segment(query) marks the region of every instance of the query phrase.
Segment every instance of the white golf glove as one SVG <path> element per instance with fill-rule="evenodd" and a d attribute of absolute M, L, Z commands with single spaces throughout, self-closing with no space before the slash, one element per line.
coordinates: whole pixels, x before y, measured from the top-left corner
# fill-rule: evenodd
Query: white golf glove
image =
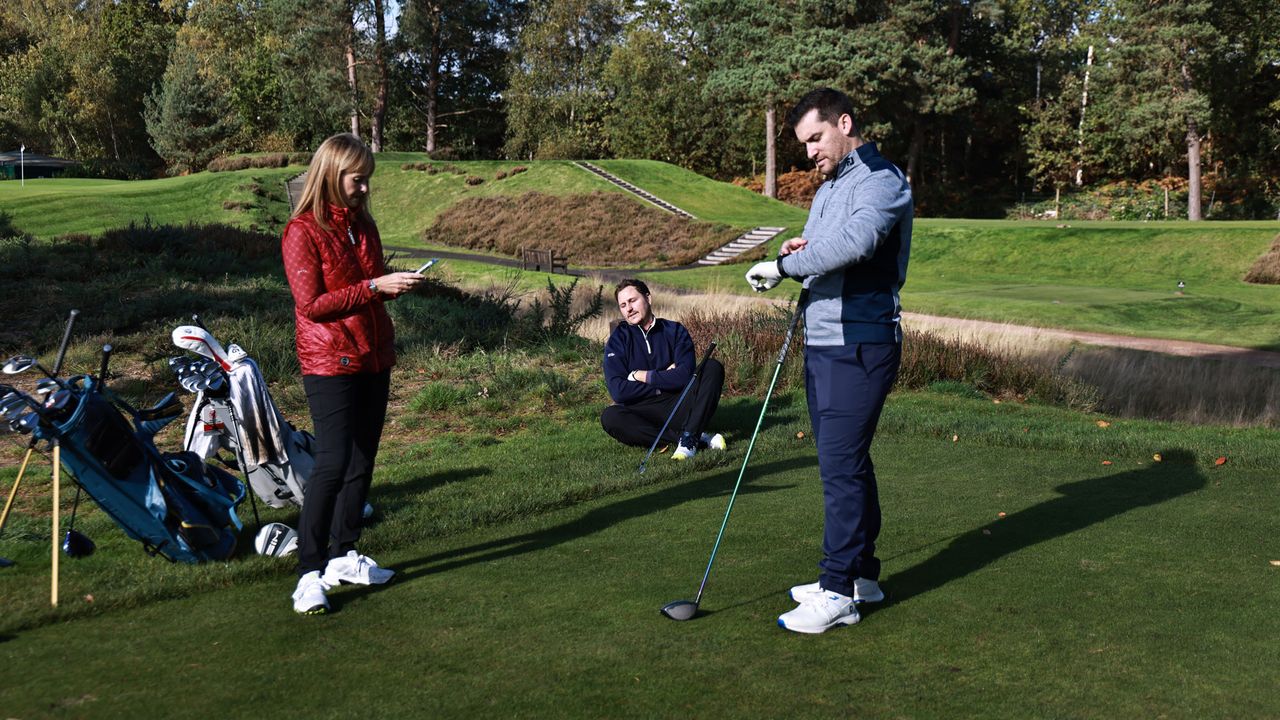
<path fill-rule="evenodd" d="M 746 274 L 746 280 L 756 292 L 763 292 L 772 289 L 778 285 L 784 277 L 778 265 L 778 261 L 776 259 L 757 263 Z"/>

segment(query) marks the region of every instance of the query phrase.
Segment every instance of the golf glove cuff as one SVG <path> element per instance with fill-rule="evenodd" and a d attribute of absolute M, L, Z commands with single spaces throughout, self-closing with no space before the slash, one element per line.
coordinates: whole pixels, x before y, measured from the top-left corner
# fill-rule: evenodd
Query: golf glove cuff
<path fill-rule="evenodd" d="M 781 257 L 777 259 L 761 262 L 753 266 L 746 274 L 746 280 L 756 292 L 763 292 L 769 290 L 777 286 L 786 275 L 781 268 Z"/>

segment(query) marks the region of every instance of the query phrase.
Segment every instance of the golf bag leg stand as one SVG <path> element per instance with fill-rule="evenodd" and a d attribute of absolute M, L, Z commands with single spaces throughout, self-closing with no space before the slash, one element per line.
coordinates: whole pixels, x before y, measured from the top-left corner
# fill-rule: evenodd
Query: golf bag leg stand
<path fill-rule="evenodd" d="M 234 407 L 228 402 L 228 409 L 233 425 L 232 431 L 236 433 L 236 441 L 235 446 L 236 458 L 247 489 L 246 493 L 250 499 L 256 525 L 255 534 L 262 529 L 262 525 L 256 500 L 256 493 L 253 489 L 249 476 L 249 470 L 243 452 L 240 431 L 240 423 Z M 198 322 L 198 316 L 193 315 L 193 319 Z"/>
<path fill-rule="evenodd" d="M 34 450 L 34 442 L 28 448 L 24 458 L 0 516 L 0 533 L 3 533 L 20 485 Z"/>

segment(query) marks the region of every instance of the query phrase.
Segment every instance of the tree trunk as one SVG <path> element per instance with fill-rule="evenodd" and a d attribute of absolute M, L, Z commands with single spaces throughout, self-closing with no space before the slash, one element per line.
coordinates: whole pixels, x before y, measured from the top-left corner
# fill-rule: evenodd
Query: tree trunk
<path fill-rule="evenodd" d="M 771 99 L 765 111 L 766 129 L 766 164 L 763 194 L 768 197 L 777 199 L 776 136 L 776 109 Z"/>
<path fill-rule="evenodd" d="M 1078 161 L 1076 172 L 1075 183 L 1078 187 L 1083 185 L 1083 159 L 1084 155 L 1083 144 L 1085 120 L 1088 98 L 1088 89 L 1090 72 L 1094 57 L 1094 48 L 1092 44 L 1088 46 L 1086 65 L 1083 81 L 1081 107 L 1078 131 Z"/>
<path fill-rule="evenodd" d="M 919 184 L 919 160 L 925 136 L 923 119 L 917 118 L 914 127 L 908 151 L 907 172 L 908 182 L 913 188 L 917 188 Z"/>
<path fill-rule="evenodd" d="M 433 47 L 429 57 L 429 64 L 427 70 L 426 124 L 426 153 L 435 152 L 437 145 L 436 133 L 437 129 L 437 98 L 440 74 L 439 69 L 440 57 L 437 43 Z"/>
<path fill-rule="evenodd" d="M 1187 144 L 1188 172 L 1188 221 L 1198 221 L 1202 219 L 1201 210 L 1201 178 L 1200 167 L 1201 161 L 1200 152 L 1201 140 L 1195 120 L 1188 118 L 1188 129 L 1186 138 Z"/>
<path fill-rule="evenodd" d="M 378 80 L 377 90 L 371 122 L 371 151 L 380 153 L 383 149 L 383 130 L 388 98 L 388 74 L 386 30 L 384 0 L 374 0 L 373 4 L 376 22 L 375 63 Z"/>
<path fill-rule="evenodd" d="M 356 73 L 356 63 L 354 51 L 354 39 L 349 36 L 346 48 L 347 73 L 350 95 L 350 129 L 352 135 L 359 136 L 359 118 Z"/>

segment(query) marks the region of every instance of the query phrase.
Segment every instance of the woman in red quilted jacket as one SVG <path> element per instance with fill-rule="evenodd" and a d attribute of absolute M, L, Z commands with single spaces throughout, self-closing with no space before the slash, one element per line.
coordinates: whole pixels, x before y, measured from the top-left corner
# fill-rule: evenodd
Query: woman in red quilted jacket
<path fill-rule="evenodd" d="M 386 271 L 378 230 L 368 210 L 369 179 L 375 168 L 373 155 L 365 144 L 354 135 L 340 134 L 326 139 L 314 154 L 301 197 L 282 237 L 283 264 L 294 300 L 297 351 L 316 438 L 315 464 L 307 484 L 299 525 L 299 580 L 293 596 L 295 612 L 314 615 L 328 611 L 327 590 L 337 583 L 382 584 L 394 574 L 355 550 L 386 412 L 391 368 L 395 361 L 393 325 L 383 303 L 413 289 L 424 277 L 416 273 Z"/>

